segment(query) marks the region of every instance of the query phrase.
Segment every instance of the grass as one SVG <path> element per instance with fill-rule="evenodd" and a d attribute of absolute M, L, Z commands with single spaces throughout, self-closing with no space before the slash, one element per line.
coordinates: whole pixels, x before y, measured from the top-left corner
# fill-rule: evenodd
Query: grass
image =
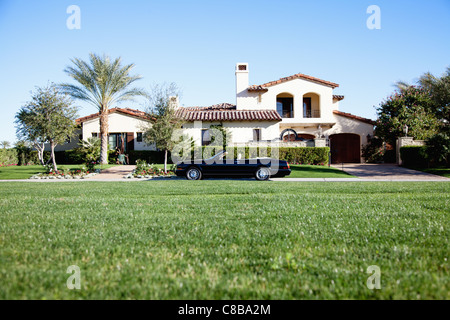
<path fill-rule="evenodd" d="M 352 178 L 352 176 L 338 169 L 332 167 L 324 166 L 302 165 L 291 165 L 292 174 L 286 177 L 291 178 Z M 39 166 L 22 166 L 0 167 L 0 180 L 27 179 L 34 175 L 45 171 L 44 167 L 37 165 Z M 58 165 L 58 168 L 65 167 L 71 169 L 76 169 L 82 166 L 80 165 Z M 160 169 L 164 169 L 164 164 L 156 164 L 155 166 Z M 108 168 L 116 165 L 105 165 L 101 168 Z M 167 164 L 167 170 L 170 170 L 171 164 Z M 100 168 L 100 166 L 96 166 L 96 168 Z"/>
<path fill-rule="evenodd" d="M 20 166 L 0 167 L 0 180 L 28 179 L 32 176 L 36 174 L 45 172 L 45 168 L 40 165 L 33 165 L 29 166 Z M 70 169 L 78 169 L 83 165 L 58 165 L 58 170 L 62 169 L 62 167 Z M 103 168 L 103 169 L 115 166 L 117 165 L 102 165 L 104 166 L 97 165 L 96 168 Z"/>
<path fill-rule="evenodd" d="M 417 170 L 428 173 L 445 177 L 450 178 L 450 168 L 440 167 L 438 168 L 413 168 L 411 169 Z"/>
<path fill-rule="evenodd" d="M 287 178 L 355 178 L 352 176 L 345 172 L 335 168 L 326 166 L 308 165 L 290 165 L 291 169 L 291 174 Z"/>
<path fill-rule="evenodd" d="M 31 182 L 0 182 L 0 261 L 0 299 L 331 299 L 450 299 L 449 253 L 450 207 L 450 185 L 445 182 L 366 182 L 320 183 L 233 181 L 182 181 L 53 183 Z M 81 290 L 66 289 L 67 267 L 77 265 L 81 270 Z M 368 266 L 377 265 L 381 270 L 381 290 L 369 290 L 366 286 Z"/>

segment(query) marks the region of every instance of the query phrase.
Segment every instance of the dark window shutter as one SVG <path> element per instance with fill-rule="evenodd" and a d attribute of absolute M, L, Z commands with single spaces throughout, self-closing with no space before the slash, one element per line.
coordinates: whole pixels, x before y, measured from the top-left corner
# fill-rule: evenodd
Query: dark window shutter
<path fill-rule="evenodd" d="M 128 152 L 134 150 L 134 132 L 128 132 L 127 135 L 127 150 Z"/>

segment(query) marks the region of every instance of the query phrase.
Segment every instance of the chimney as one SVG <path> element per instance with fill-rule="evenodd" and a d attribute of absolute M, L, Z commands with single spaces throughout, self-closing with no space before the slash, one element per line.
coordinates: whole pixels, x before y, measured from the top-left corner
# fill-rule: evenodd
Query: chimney
<path fill-rule="evenodd" d="M 174 108 L 172 109 L 177 109 L 179 106 L 179 97 L 177 96 L 170 96 L 169 99 L 169 107 Z"/>
<path fill-rule="evenodd" d="M 237 107 L 239 110 L 239 107 L 241 100 L 247 96 L 247 89 L 249 85 L 249 76 L 248 63 L 237 63 L 236 66 L 236 72 L 235 70 L 236 78 L 236 101 Z"/>

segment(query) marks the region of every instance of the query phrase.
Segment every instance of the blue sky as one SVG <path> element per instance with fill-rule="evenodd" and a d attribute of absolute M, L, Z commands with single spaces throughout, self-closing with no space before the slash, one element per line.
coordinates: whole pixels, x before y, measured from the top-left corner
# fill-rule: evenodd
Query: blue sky
<path fill-rule="evenodd" d="M 73 57 L 87 59 L 89 52 L 106 53 L 113 57 L 121 56 L 125 63 L 136 63 L 135 72 L 145 77 L 136 85 L 148 89 L 153 83 L 176 82 L 183 92 L 181 103 L 186 106 L 204 106 L 222 102 L 235 103 L 235 82 L 234 67 L 237 62 L 249 62 L 250 84 L 260 84 L 299 72 L 341 84 L 334 93 L 346 95 L 339 107 L 343 111 L 375 119 L 375 107 L 394 90 L 393 84 L 400 79 L 411 82 L 427 70 L 439 76 L 450 63 L 450 0 L 417 1 L 347 0 L 286 1 L 244 0 L 139 1 L 99 0 L 92 1 L 66 0 L 0 0 L 0 113 L 0 140 L 15 141 L 14 115 L 23 104 L 30 99 L 30 92 L 37 86 L 42 86 L 50 82 L 66 82 L 70 80 L 63 71 Z M 81 10 L 81 30 L 69 30 L 66 26 L 67 15 L 66 10 L 69 5 L 78 5 Z M 381 10 L 381 30 L 370 30 L 366 27 L 367 9 L 371 5 L 378 5 Z M 96 112 L 95 108 L 78 102 L 80 116 Z M 121 107 L 142 108 L 142 102 L 121 104 Z"/>

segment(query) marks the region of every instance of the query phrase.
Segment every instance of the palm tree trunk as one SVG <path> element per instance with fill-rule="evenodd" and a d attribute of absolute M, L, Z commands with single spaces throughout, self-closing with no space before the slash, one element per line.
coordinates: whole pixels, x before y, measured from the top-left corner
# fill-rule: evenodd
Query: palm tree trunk
<path fill-rule="evenodd" d="M 108 164 L 108 114 L 108 110 L 104 110 L 106 111 L 100 111 L 100 126 L 101 144 L 101 148 L 100 163 L 103 164 Z"/>

